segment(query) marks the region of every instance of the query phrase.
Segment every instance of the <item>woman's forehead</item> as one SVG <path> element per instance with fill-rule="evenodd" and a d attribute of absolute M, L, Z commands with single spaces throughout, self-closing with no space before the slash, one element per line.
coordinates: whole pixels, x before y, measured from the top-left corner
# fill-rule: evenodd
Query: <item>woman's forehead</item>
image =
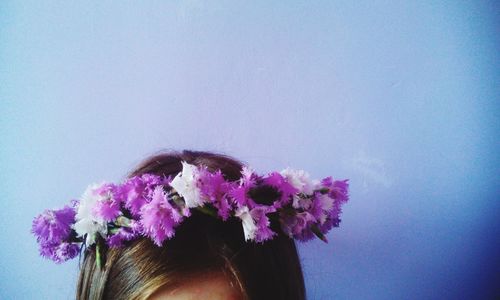
<path fill-rule="evenodd" d="M 175 288 L 169 287 L 161 288 L 152 295 L 148 300 L 193 300 L 197 299 L 218 300 L 240 300 L 245 299 L 240 289 L 231 282 L 227 277 L 220 273 L 213 273 L 195 277 L 193 279 L 185 282 Z"/>

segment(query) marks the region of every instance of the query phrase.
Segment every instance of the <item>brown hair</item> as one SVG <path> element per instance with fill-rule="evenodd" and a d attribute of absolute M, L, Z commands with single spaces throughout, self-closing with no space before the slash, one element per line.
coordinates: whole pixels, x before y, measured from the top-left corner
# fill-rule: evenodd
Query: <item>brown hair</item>
<path fill-rule="evenodd" d="M 275 223 L 271 228 L 279 233 L 274 239 L 260 244 L 245 241 L 241 221 L 235 218 L 231 218 L 224 222 L 218 219 L 192 210 L 192 216 L 186 219 L 176 230 L 176 235 L 159 247 L 146 238 L 138 239 L 122 248 L 110 248 L 106 250 L 105 265 L 101 268 L 96 267 L 95 252 L 91 248 L 85 252 L 80 271 L 77 290 L 77 299 L 146 299 L 161 288 L 176 287 L 193 277 L 211 272 L 223 272 L 232 283 L 240 289 L 246 299 L 305 299 L 305 289 L 301 266 L 294 240 L 283 234 Z M 239 179 L 242 163 L 228 156 L 208 152 L 186 151 L 179 152 L 168 152 L 153 156 L 146 160 L 136 169 L 130 173 L 129 177 L 147 173 L 161 175 L 174 176 L 182 170 L 181 160 L 196 165 L 203 165 L 212 171 L 220 169 L 227 180 L 235 181 Z"/>

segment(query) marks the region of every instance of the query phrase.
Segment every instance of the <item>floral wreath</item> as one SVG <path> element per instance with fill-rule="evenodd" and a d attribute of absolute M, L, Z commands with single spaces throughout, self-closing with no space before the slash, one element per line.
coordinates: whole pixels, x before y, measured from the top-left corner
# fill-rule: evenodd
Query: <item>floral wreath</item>
<path fill-rule="evenodd" d="M 306 242 L 316 236 L 327 243 L 325 235 L 331 228 L 339 226 L 341 207 L 348 199 L 348 180 L 333 180 L 331 176 L 320 180 L 311 180 L 305 171 L 288 168 L 280 172 L 273 172 L 261 177 L 247 167 L 243 167 L 239 181 L 227 181 L 221 171 L 211 172 L 204 166 L 199 167 L 182 161 L 182 171 L 173 178 L 151 174 L 145 174 L 129 178 L 120 184 L 107 183 L 95 184 L 89 186 L 78 200 L 73 200 L 61 209 L 47 210 L 33 219 L 31 232 L 36 236 L 41 256 L 48 258 L 58 263 L 64 262 L 77 256 L 83 247 L 96 246 L 96 264 L 102 265 L 102 250 L 105 246 L 112 247 L 119 247 L 139 237 L 148 237 L 158 246 L 162 246 L 164 241 L 174 237 L 176 228 L 187 218 L 191 216 L 191 210 L 195 209 L 225 221 L 234 217 L 241 219 L 245 240 L 260 243 L 273 239 L 277 234 L 270 226 L 272 217 L 277 219 L 283 232 L 291 238 Z M 274 199 L 264 204 L 256 196 L 258 189 L 266 189 L 275 195 Z"/>

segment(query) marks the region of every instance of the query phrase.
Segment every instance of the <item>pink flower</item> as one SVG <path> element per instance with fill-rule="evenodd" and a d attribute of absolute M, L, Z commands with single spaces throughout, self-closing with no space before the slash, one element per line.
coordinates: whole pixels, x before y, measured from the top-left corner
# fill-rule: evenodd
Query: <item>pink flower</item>
<path fill-rule="evenodd" d="M 175 232 L 174 229 L 178 224 L 180 224 L 183 218 L 179 211 L 171 205 L 166 194 L 161 186 L 159 186 L 154 189 L 151 202 L 147 203 L 142 207 L 140 212 L 141 218 L 141 224 L 143 228 L 144 234 L 152 238 L 156 245 L 161 246 L 165 239 L 173 237 Z"/>

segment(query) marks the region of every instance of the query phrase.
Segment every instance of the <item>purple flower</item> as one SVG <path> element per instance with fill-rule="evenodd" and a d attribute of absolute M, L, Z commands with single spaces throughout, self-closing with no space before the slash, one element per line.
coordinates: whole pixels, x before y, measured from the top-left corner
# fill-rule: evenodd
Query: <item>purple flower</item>
<path fill-rule="evenodd" d="M 247 206 L 243 206 L 237 209 L 235 215 L 241 219 L 244 232 L 245 240 L 253 240 L 257 242 L 264 242 L 265 240 L 272 239 L 276 233 L 272 231 L 269 227 L 270 223 L 269 219 L 266 214 L 268 213 L 275 212 L 275 208 L 271 206 L 260 205 L 250 210 L 249 210 Z"/>
<path fill-rule="evenodd" d="M 347 202 L 349 198 L 348 191 L 349 184 L 348 183 L 348 179 L 344 180 L 338 180 L 334 181 L 331 177 L 327 177 L 322 180 L 321 183 L 322 186 L 329 189 L 328 196 L 334 200 L 332 207 L 328 210 L 327 214 L 327 218 L 324 223 L 318 225 L 319 228 L 322 233 L 326 233 L 327 232 L 334 227 L 338 227 L 341 221 L 340 216 L 342 209 L 343 204 Z"/>
<path fill-rule="evenodd" d="M 228 219 L 232 210 L 232 206 L 229 201 L 230 199 L 228 193 L 230 191 L 234 184 L 226 181 L 223 176 L 220 170 L 214 173 L 210 173 L 205 169 L 200 169 L 198 176 L 200 191 L 201 196 L 205 198 L 216 208 L 217 208 L 218 214 L 224 221 Z"/>
<path fill-rule="evenodd" d="M 330 217 L 322 224 L 318 226 L 319 230 L 324 234 L 325 234 L 333 228 L 335 227 L 339 227 L 341 220 L 339 216 L 333 216 L 335 217 Z"/>
<path fill-rule="evenodd" d="M 332 177 L 327 177 L 323 179 L 322 178 L 321 185 L 324 187 L 329 189 L 329 191 L 330 197 L 340 201 L 341 202 L 345 202 L 349 199 L 348 192 L 349 183 L 348 185 L 348 179 L 342 180 L 333 180 Z"/>
<path fill-rule="evenodd" d="M 183 217 L 170 203 L 161 186 L 159 186 L 154 189 L 151 202 L 147 203 L 142 207 L 140 212 L 141 218 L 141 224 L 143 228 L 144 234 L 152 238 L 156 245 L 161 246 L 165 239 L 173 237 L 175 233 L 174 228 L 182 221 Z"/>
<path fill-rule="evenodd" d="M 159 176 L 151 174 L 143 174 L 143 175 L 130 178 L 116 189 L 115 197 L 121 200 L 125 203 L 125 207 L 136 217 L 139 216 L 142 206 L 149 202 L 153 193 L 154 189 L 159 185 L 166 184 L 168 180 Z"/>
<path fill-rule="evenodd" d="M 129 227 L 120 227 L 115 234 L 112 235 L 107 237 L 106 241 L 109 247 L 119 247 L 123 246 L 123 242 L 130 241 L 134 239 L 139 236 L 140 236 L 141 227 L 140 223 L 134 220 L 131 220 L 131 223 Z"/>
<path fill-rule="evenodd" d="M 106 242 L 109 247 L 113 247 L 115 248 L 122 247 L 124 241 L 127 241 L 125 234 L 123 231 L 126 231 L 122 228 L 120 228 L 119 230 L 118 228 L 118 232 L 106 238 Z"/>
<path fill-rule="evenodd" d="M 257 205 L 254 200 L 249 197 L 249 192 L 252 188 L 256 186 L 256 184 L 258 177 L 252 170 L 244 166 L 241 172 L 242 176 L 239 181 L 239 185 L 234 185 L 228 194 L 232 199 L 236 207 L 240 208 L 246 206 L 252 208 Z"/>
<path fill-rule="evenodd" d="M 331 213 L 334 206 L 334 199 L 328 195 L 319 193 L 320 192 L 315 192 L 311 200 L 311 206 L 307 210 L 315 219 L 319 224 L 323 224 Z"/>
<path fill-rule="evenodd" d="M 294 194 L 293 199 L 292 207 L 299 210 L 307 210 L 311 207 L 312 203 L 312 199 L 309 197 L 302 197 L 298 195 L 295 195 Z"/>
<path fill-rule="evenodd" d="M 249 185 L 255 184 L 259 176 L 250 168 L 246 166 L 243 166 L 241 172 L 240 184 Z"/>
<path fill-rule="evenodd" d="M 264 206 L 259 206 L 252 209 L 250 213 L 256 224 L 255 237 L 254 236 L 255 241 L 261 243 L 265 241 L 273 238 L 276 234 L 276 233 L 270 229 L 270 220 L 266 214 L 276 211 L 274 207 Z"/>
<path fill-rule="evenodd" d="M 87 247 L 95 243 L 98 238 L 104 238 L 109 247 L 118 247 L 141 236 L 149 237 L 157 246 L 161 246 L 165 240 L 174 237 L 176 228 L 187 217 L 191 215 L 191 209 L 208 203 L 216 209 L 219 217 L 225 221 L 233 215 L 241 219 L 245 239 L 260 243 L 273 239 L 278 234 L 271 229 L 271 218 L 278 217 L 283 232 L 292 238 L 305 241 L 317 236 L 326 242 L 325 234 L 332 228 L 339 226 L 342 206 L 348 201 L 348 180 L 337 180 L 327 177 L 320 181 L 310 179 L 308 174 L 301 170 L 284 169 L 281 173 L 273 172 L 264 177 L 258 175 L 246 166 L 242 168 L 241 177 L 238 182 L 227 181 L 221 171 L 209 172 L 206 167 L 199 167 L 183 162 L 183 171 L 172 179 L 152 174 L 145 174 L 130 178 L 120 185 L 108 183 L 95 184 L 88 187 L 79 201 L 72 201 L 72 205 L 58 210 L 47 210 L 33 219 L 31 231 L 36 236 L 41 255 L 59 263 L 78 256 L 82 239 Z"/>
<path fill-rule="evenodd" d="M 123 184 L 118 188 L 117 192 L 116 197 L 119 197 L 124 201 L 126 209 L 127 207 L 132 214 L 132 215 L 137 216 L 141 208 L 146 202 L 144 195 L 145 187 L 141 178 L 136 176 L 129 179 Z"/>
<path fill-rule="evenodd" d="M 93 213 L 94 215 L 99 217 L 106 221 L 111 221 L 113 220 L 121 214 L 120 208 L 120 204 L 116 201 L 113 199 L 109 199 L 105 201 L 100 201 L 96 203 L 96 204 L 93 208 Z"/>
<path fill-rule="evenodd" d="M 308 212 L 301 212 L 294 215 L 290 215 L 282 213 L 280 217 L 281 226 L 284 233 L 291 237 L 295 238 L 301 241 L 306 241 L 311 239 L 315 236 L 310 227 L 315 222 L 315 218 Z"/>
<path fill-rule="evenodd" d="M 292 196 L 299 191 L 299 190 L 287 181 L 285 177 L 283 177 L 279 172 L 273 172 L 263 179 L 263 183 L 267 185 L 272 186 L 280 192 L 280 199 L 274 203 L 275 208 L 280 208 L 288 204 L 292 201 Z"/>
<path fill-rule="evenodd" d="M 238 208 L 245 206 L 252 207 L 256 205 L 256 203 L 249 197 L 248 192 L 249 192 L 251 187 L 247 185 L 241 185 L 237 186 L 229 192 L 229 194 Z"/>
<path fill-rule="evenodd" d="M 39 251 L 42 256 L 52 260 L 57 263 L 61 263 L 66 261 L 75 257 L 79 254 L 80 247 L 79 244 L 75 243 L 61 242 L 63 243 L 51 243 L 47 241 L 41 241 L 39 245 L 40 246 Z"/>
<path fill-rule="evenodd" d="M 55 250 L 55 255 L 54 259 L 57 263 L 61 263 L 66 261 L 75 257 L 79 254 L 80 248 L 79 244 L 73 243 L 61 243 Z"/>
<path fill-rule="evenodd" d="M 348 179 L 344 180 L 338 181 L 334 181 L 331 192 L 330 193 L 332 197 L 333 198 L 343 203 L 344 202 L 348 201 L 349 197 L 348 192 L 349 183 L 348 185 Z"/>
<path fill-rule="evenodd" d="M 41 256 L 54 260 L 53 258 L 55 254 L 56 247 L 60 244 L 56 243 L 52 243 L 45 240 L 41 240 L 40 242 L 39 240 L 39 251 Z"/>
<path fill-rule="evenodd" d="M 118 217 L 121 213 L 120 208 L 122 200 L 121 198 L 115 196 L 118 186 L 108 183 L 106 183 L 101 186 L 93 191 L 96 196 L 100 196 L 99 199 L 92 208 L 92 214 L 96 217 L 101 218 L 105 221 L 111 221 Z"/>
<path fill-rule="evenodd" d="M 57 263 L 61 263 L 78 255 L 79 251 L 79 244 L 68 242 L 72 231 L 71 227 L 75 220 L 75 208 L 70 206 L 65 206 L 64 208 L 57 210 L 46 210 L 35 218 L 32 225 L 32 232 L 37 238 L 39 245 L 39 251 L 42 256 L 51 259 Z M 73 206 L 77 204 L 77 202 L 73 201 Z"/>
<path fill-rule="evenodd" d="M 64 208 L 57 210 L 46 210 L 34 219 L 32 225 L 32 232 L 37 238 L 38 242 L 59 243 L 69 237 L 71 230 L 71 226 L 75 221 L 75 217 L 76 213 L 73 207 L 65 206 Z"/>

